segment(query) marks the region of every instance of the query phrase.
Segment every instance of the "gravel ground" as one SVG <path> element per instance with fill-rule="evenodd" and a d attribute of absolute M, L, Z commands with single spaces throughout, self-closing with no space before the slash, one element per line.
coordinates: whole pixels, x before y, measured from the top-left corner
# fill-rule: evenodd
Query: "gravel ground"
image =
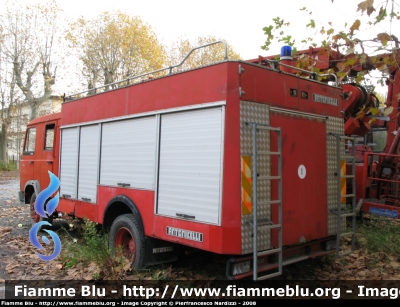
<path fill-rule="evenodd" d="M 28 237 L 30 227 L 29 206 L 21 206 L 17 198 L 17 194 L 19 187 L 19 171 L 11 171 L 9 172 L 0 172 L 0 260 L 0 300 L 4 295 L 4 280 L 10 277 L 5 270 L 6 265 L 4 261 L 6 258 L 13 257 L 17 254 L 16 250 L 10 248 L 6 243 L 15 238 L 19 238 Z"/>

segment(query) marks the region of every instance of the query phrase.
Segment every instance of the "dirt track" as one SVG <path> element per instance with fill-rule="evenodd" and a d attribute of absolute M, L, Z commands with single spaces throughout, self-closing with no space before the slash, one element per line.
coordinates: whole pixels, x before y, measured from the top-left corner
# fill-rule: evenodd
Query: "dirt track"
<path fill-rule="evenodd" d="M 0 260 L 0 298 L 2 298 L 4 294 L 4 286 L 2 285 L 5 279 L 9 279 L 10 277 L 6 270 L 7 264 L 7 259 L 18 257 L 18 250 L 13 245 L 12 240 L 14 239 L 18 241 L 24 238 L 27 238 L 30 226 L 29 212 L 28 208 L 19 204 L 17 196 L 17 192 L 19 187 L 18 172 L 0 172 Z"/>

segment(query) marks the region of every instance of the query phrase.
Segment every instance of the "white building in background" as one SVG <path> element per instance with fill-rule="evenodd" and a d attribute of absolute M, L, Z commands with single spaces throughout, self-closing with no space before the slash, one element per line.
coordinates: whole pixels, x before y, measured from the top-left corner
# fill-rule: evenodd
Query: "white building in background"
<path fill-rule="evenodd" d="M 16 109 L 16 114 L 13 114 L 13 118 L 10 126 L 8 136 L 9 136 L 8 145 L 8 153 L 9 161 L 19 163 L 22 152 L 25 134 L 26 126 L 29 120 L 31 113 L 31 109 L 27 103 L 24 103 Z M 53 114 L 61 111 L 62 96 L 51 96 L 48 100 L 41 104 L 38 111 L 38 116 Z"/>

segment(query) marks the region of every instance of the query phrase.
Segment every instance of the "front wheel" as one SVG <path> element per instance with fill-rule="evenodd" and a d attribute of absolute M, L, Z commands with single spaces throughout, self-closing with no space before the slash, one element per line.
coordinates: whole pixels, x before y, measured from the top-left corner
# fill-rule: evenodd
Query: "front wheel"
<path fill-rule="evenodd" d="M 34 192 L 31 197 L 30 202 L 30 213 L 31 223 L 32 225 L 42 221 L 46 221 L 50 223 L 51 224 L 53 220 L 53 217 L 51 216 L 47 218 L 44 218 L 39 215 L 35 210 L 35 206 L 36 200 L 37 197 L 35 192 Z M 44 226 L 40 228 L 43 229 L 47 229 L 50 227 Z"/>
<path fill-rule="evenodd" d="M 133 269 L 138 269 L 144 266 L 145 250 L 145 241 L 144 234 L 140 227 L 139 227 L 134 215 L 132 214 L 125 214 L 116 218 L 112 224 L 109 236 L 109 247 L 115 255 L 118 251 L 121 251 L 131 264 Z"/>

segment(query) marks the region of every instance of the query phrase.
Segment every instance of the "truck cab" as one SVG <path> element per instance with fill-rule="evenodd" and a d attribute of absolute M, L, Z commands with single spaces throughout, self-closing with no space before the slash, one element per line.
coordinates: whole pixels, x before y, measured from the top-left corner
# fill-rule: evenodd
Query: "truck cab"
<path fill-rule="evenodd" d="M 59 164 L 59 138 L 55 137 L 59 132 L 59 126 L 61 113 L 54 114 L 40 117 L 30 122 L 27 126 L 22 157 L 20 163 L 20 184 L 19 199 L 22 204 L 31 204 L 31 215 L 34 222 L 38 222 L 39 218 L 33 207 L 34 201 L 37 195 L 49 185 L 49 171 L 58 176 Z"/>

